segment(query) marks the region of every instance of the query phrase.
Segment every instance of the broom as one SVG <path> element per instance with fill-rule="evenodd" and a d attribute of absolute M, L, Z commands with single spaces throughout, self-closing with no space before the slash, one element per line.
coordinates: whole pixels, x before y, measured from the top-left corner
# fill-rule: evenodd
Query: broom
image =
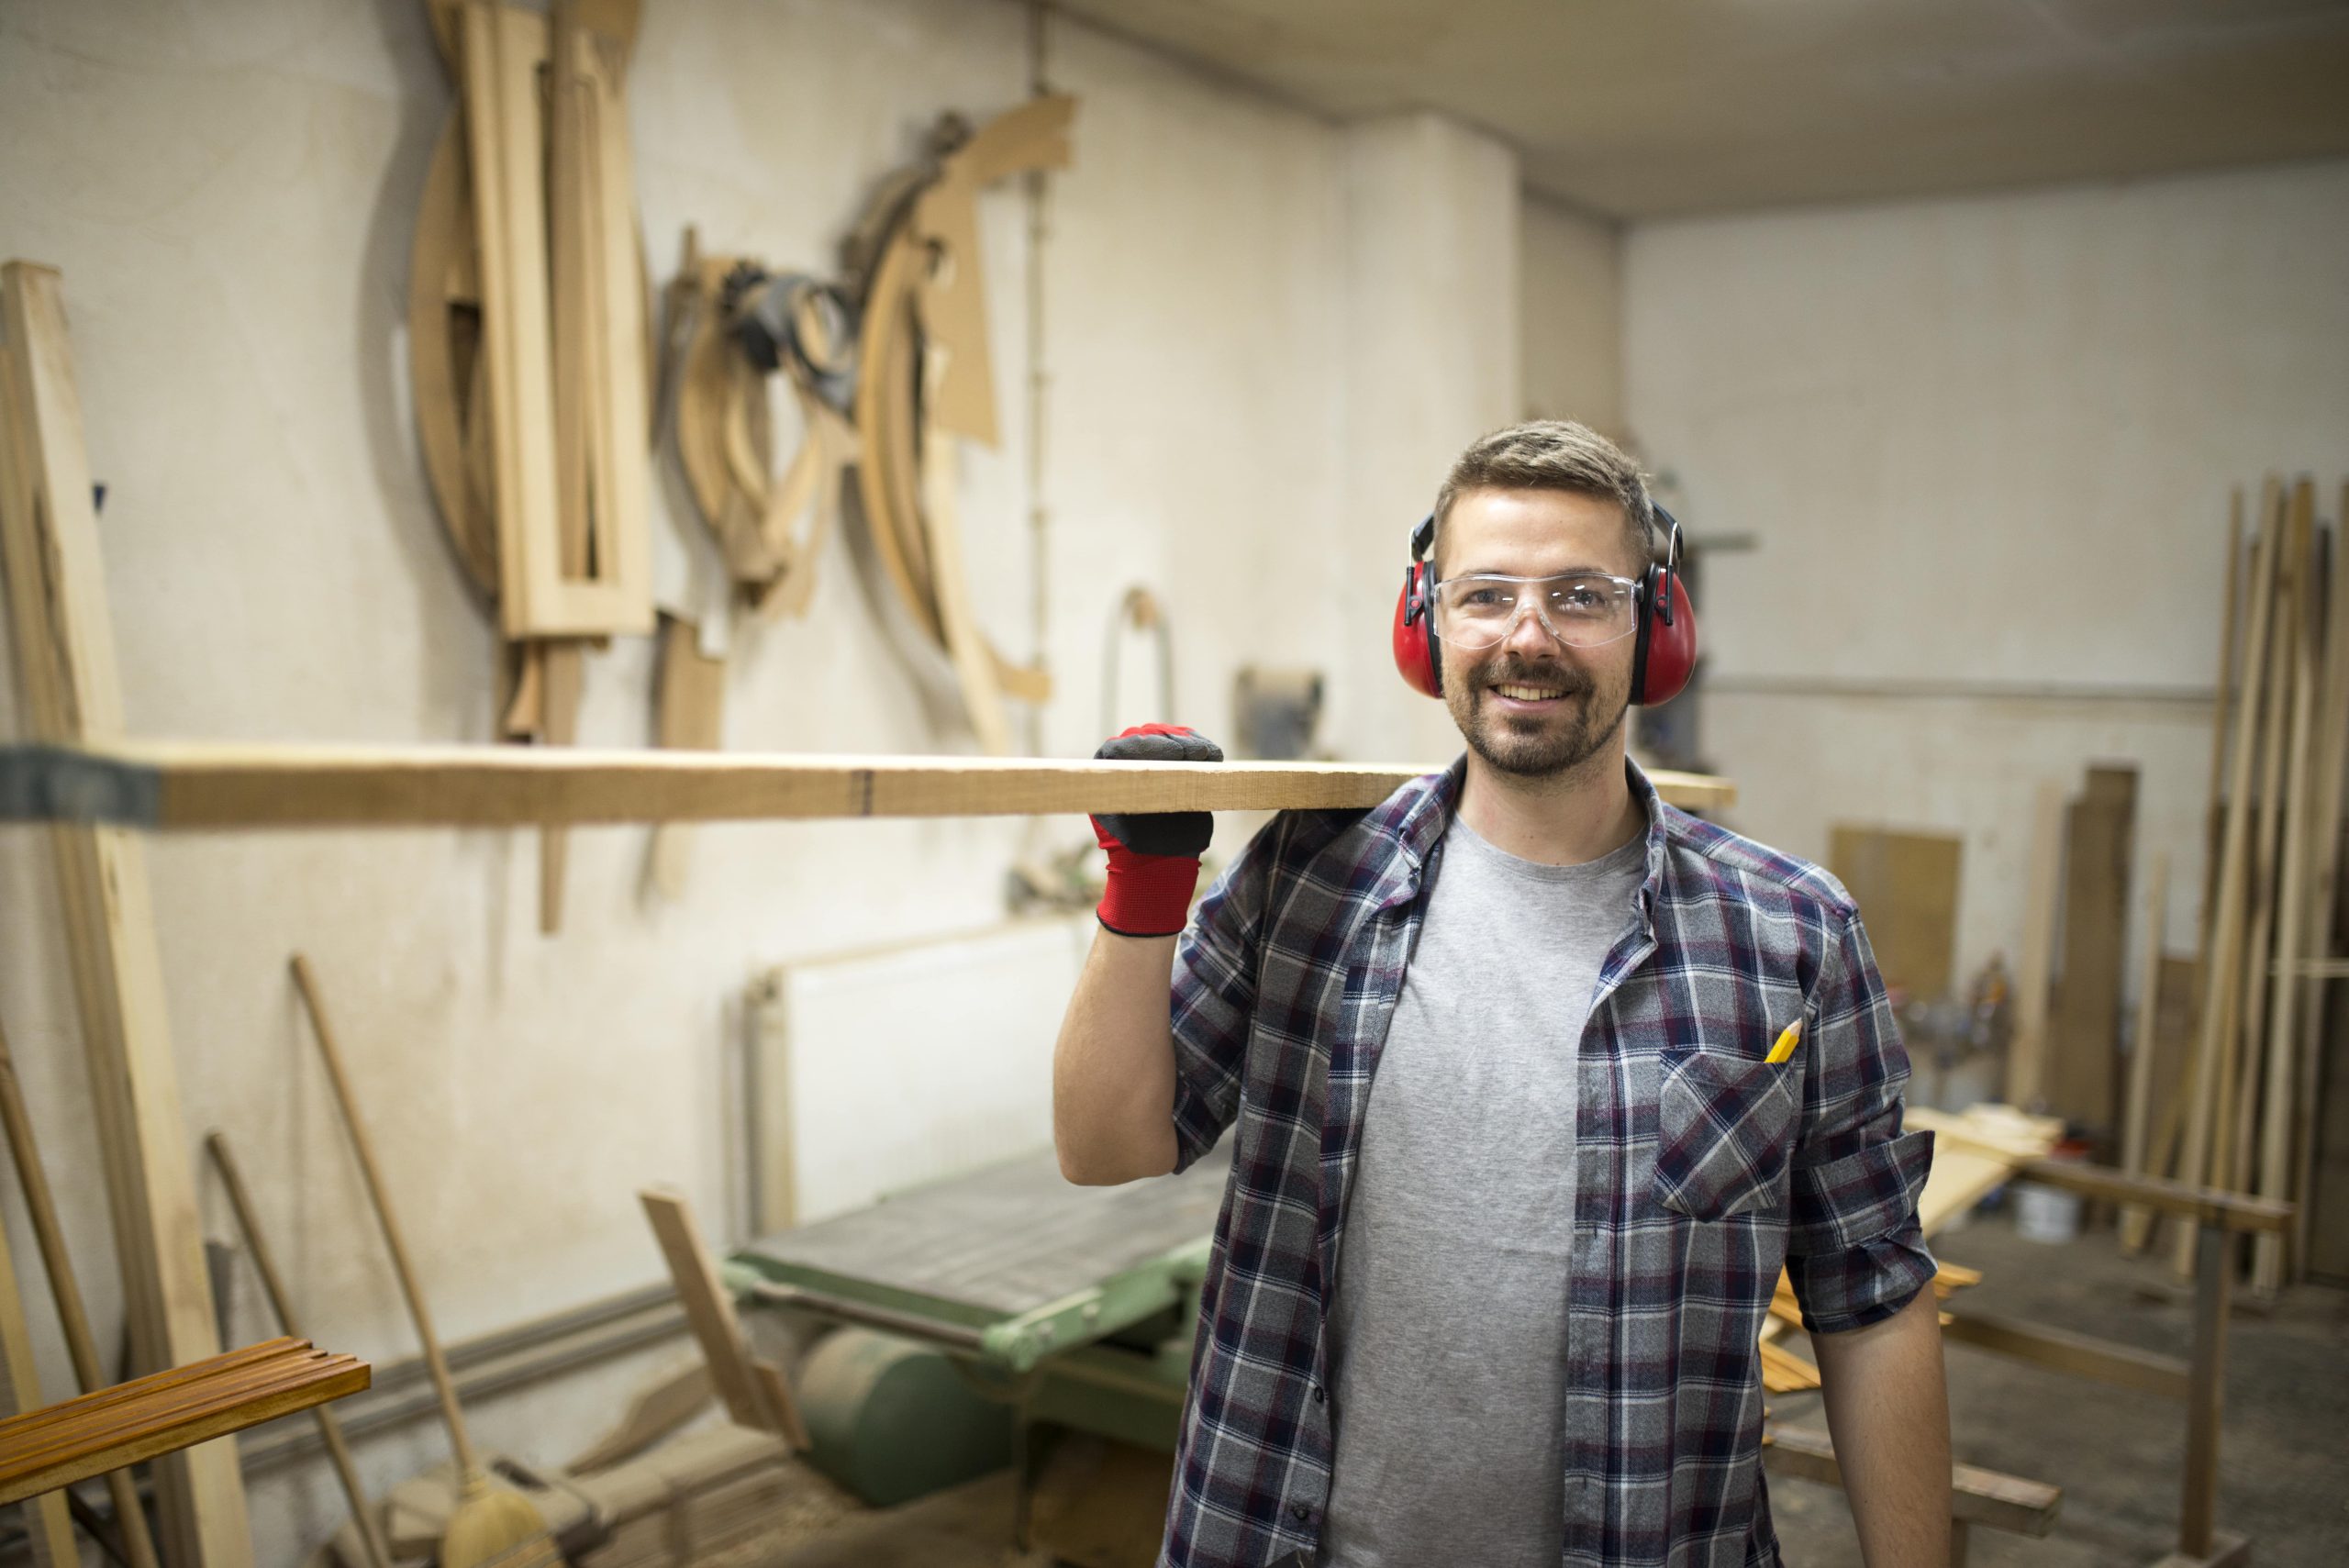
<path fill-rule="evenodd" d="M 439 1551 L 440 1568 L 560 1568 L 561 1560 L 538 1507 L 519 1492 L 493 1485 L 470 1440 L 444 1357 L 398 1230 L 331 1031 L 314 975 L 305 956 L 295 954 L 291 966 L 399 1283 L 421 1341 L 426 1362 L 450 1432 L 460 1477 L 460 1496 L 448 1522 Z"/>

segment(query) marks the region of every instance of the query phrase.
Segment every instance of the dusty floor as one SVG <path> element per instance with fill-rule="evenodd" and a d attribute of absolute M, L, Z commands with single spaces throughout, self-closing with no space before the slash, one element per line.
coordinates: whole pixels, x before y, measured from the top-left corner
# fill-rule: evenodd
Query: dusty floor
<path fill-rule="evenodd" d="M 1975 1568 L 2126 1568 L 2154 1563 L 2174 1546 L 2184 1429 L 2181 1405 L 2154 1396 L 2064 1377 L 1964 1346 L 1948 1350 L 1955 1453 L 1964 1462 L 2060 1485 L 2065 1496 L 2053 1534 L 2035 1540 L 1977 1529 L 1970 1560 Z M 2230 1342 L 2227 1417 L 2221 1454 L 2221 1525 L 2254 1539 L 2254 1561 L 2265 1568 L 2337 1568 L 2349 1563 L 2349 1292 L 2311 1285 L 2290 1292 L 2271 1310 L 2238 1309 Z M 2054 1249 L 2021 1239 L 2003 1218 L 1986 1218 L 1940 1239 L 1940 1256 L 1983 1271 L 1985 1281 L 1966 1296 L 1974 1307 L 2184 1357 L 2190 1344 L 2190 1299 L 2161 1263 L 2122 1256 L 2107 1230 Z M 723 1568 L 1023 1568 L 1039 1562 L 1008 1552 L 1010 1494 L 1005 1476 L 885 1513 L 851 1513 L 795 1541 L 772 1536 L 727 1554 Z M 1786 1561 L 1794 1568 L 1861 1568 L 1850 1516 L 1840 1490 L 1783 1481 L 1771 1488 Z M 1820 1426 L 1815 1396 L 1775 1407 L 1790 1423 Z"/>
<path fill-rule="evenodd" d="M 2054 1533 L 2040 1540 L 1977 1529 L 1972 1540 L 1971 1568 L 2110 1568 L 2153 1564 L 2175 1547 L 2184 1433 L 2182 1405 L 2156 1396 L 2061 1376 L 1966 1346 L 1948 1347 L 1954 1451 L 1960 1461 L 2057 1485 L 2065 1494 Z M 2220 1527 L 2253 1539 L 2253 1561 L 2266 1568 L 2339 1568 L 2349 1563 L 2349 1291 L 2302 1285 L 2263 1312 L 2239 1305 L 2229 1339 L 2226 1417 L 2221 1448 Z M 2191 1301 L 2163 1263 L 2122 1255 L 2109 1229 L 2053 1248 L 2022 1239 L 2004 1218 L 1984 1218 L 1936 1240 L 1938 1257 L 1983 1271 L 1984 1284 L 1965 1294 L 1961 1304 L 2183 1358 L 2191 1347 Z M 1771 1488 L 1786 1559 L 1792 1568 L 1859 1568 L 1861 1561 L 1841 1491 L 1786 1482 Z M 1823 1426 L 1814 1396 L 1782 1405 L 1784 1417 L 1801 1425 Z"/>

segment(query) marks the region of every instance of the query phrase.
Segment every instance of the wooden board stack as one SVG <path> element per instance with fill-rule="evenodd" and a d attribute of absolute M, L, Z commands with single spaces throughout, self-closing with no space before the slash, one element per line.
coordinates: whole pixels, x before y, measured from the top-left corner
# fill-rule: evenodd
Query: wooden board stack
<path fill-rule="evenodd" d="M 2246 530 L 2237 495 L 2238 537 L 2249 537 L 2247 567 L 2231 539 L 2224 648 L 2211 761 L 2214 817 L 2220 824 L 2202 921 L 2202 982 L 2193 1049 L 2174 1082 L 2155 1081 L 2143 1098 L 2150 1123 L 2127 1140 L 2143 1151 L 2143 1171 L 2195 1184 L 2301 1204 L 2293 1236 L 2260 1235 L 2254 1254 L 2254 1284 L 2270 1293 L 2304 1267 L 2325 983 L 2332 975 L 2345 755 L 2349 748 L 2349 557 L 2338 528 L 2320 525 L 2313 480 L 2267 480 Z M 2178 1273 L 2192 1272 L 2194 1229 L 2180 1225 L 2173 1240 Z M 2151 1226 L 2137 1214 L 2123 1217 L 2123 1243 L 2142 1247 Z"/>

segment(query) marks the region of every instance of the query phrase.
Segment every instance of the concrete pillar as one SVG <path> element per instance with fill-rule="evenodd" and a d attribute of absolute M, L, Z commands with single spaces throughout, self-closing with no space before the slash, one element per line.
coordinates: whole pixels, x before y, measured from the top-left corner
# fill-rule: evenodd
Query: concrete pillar
<path fill-rule="evenodd" d="M 1520 412 L 1520 178 L 1514 151 L 1480 131 L 1431 112 L 1365 121 L 1345 131 L 1345 286 L 1346 512 L 1335 582 L 1350 647 L 1330 660 L 1339 681 L 1326 737 L 1341 756 L 1363 760 L 1446 762 L 1460 751 L 1459 735 L 1440 706 L 1408 690 L 1392 672 L 1385 646 L 1412 525 L 1426 513 L 1453 459 L 1476 435 L 1516 419 Z"/>

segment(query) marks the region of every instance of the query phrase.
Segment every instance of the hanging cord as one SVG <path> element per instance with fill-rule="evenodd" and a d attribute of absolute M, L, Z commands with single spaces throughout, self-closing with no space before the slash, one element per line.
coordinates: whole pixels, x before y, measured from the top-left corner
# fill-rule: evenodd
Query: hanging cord
<path fill-rule="evenodd" d="M 1044 252 L 1050 231 L 1050 188 L 1046 172 L 1038 169 L 1025 175 L 1024 189 L 1028 233 L 1025 274 L 1028 394 L 1026 460 L 1031 583 L 1031 664 L 1044 668 L 1049 639 L 1049 514 L 1043 495 L 1049 373 L 1045 364 L 1045 297 Z M 1049 53 L 1052 8 L 1046 0 L 1032 0 L 1029 8 L 1029 83 L 1031 98 L 1049 95 Z M 1028 705 L 1024 724 L 1029 752 L 1043 755 L 1043 704 Z"/>

